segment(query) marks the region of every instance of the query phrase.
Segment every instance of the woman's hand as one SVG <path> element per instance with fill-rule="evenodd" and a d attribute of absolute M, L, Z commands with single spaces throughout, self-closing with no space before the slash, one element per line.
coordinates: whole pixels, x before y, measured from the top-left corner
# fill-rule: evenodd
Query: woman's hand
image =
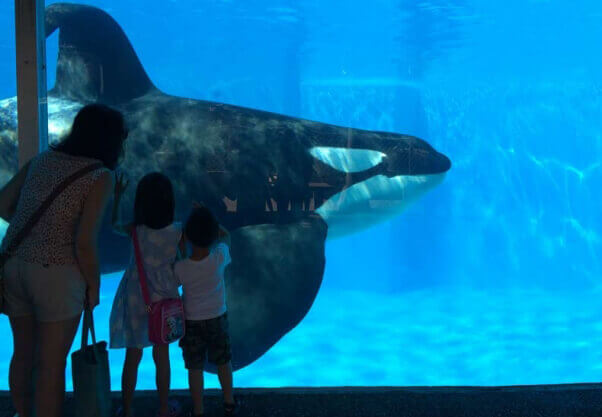
<path fill-rule="evenodd" d="M 99 287 L 97 286 L 88 286 L 86 290 L 86 309 L 93 311 L 95 307 L 99 305 Z"/>
<path fill-rule="evenodd" d="M 114 194 L 115 198 L 120 198 L 123 194 L 129 185 L 129 180 L 126 179 L 124 173 L 116 173 L 115 178 L 116 176 L 115 181 Z"/>

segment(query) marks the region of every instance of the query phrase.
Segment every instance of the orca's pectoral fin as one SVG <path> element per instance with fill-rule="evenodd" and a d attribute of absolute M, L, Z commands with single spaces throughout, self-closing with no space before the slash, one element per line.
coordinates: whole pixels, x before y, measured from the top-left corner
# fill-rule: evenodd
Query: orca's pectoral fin
<path fill-rule="evenodd" d="M 226 271 L 226 283 L 228 314 L 233 354 L 233 368 L 239 369 L 255 361 L 289 331 L 299 323 L 310 309 L 321 285 L 325 264 L 325 241 L 327 233 L 326 223 L 320 217 L 314 217 L 288 224 L 268 224 L 244 227 L 236 230 L 231 234 L 231 250 L 232 262 Z"/>
<path fill-rule="evenodd" d="M 118 104 L 141 96 L 154 88 L 127 37 L 119 25 L 110 15 L 95 7 L 64 3 L 56 3 L 47 7 L 45 20 L 47 37 L 59 28 L 59 54 L 56 73 L 56 84 L 52 93 L 63 98 L 84 102 L 102 102 L 108 104 Z"/>

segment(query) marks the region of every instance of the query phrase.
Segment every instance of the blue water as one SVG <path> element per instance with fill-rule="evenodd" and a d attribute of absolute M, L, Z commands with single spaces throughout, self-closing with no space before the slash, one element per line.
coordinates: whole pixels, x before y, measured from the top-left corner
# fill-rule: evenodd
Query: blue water
<path fill-rule="evenodd" d="M 121 23 L 155 85 L 171 94 L 226 102 L 354 127 L 403 132 L 421 136 L 450 157 L 454 165 L 445 182 L 396 219 L 351 236 L 327 242 L 327 266 L 322 289 L 306 319 L 258 361 L 234 375 L 238 386 L 363 385 L 493 385 L 600 381 L 602 377 L 601 263 L 602 203 L 602 57 L 597 46 L 602 38 L 602 3 L 594 0 L 510 0 L 356 1 L 307 2 L 273 1 L 186 0 L 130 2 L 115 1 L 84 1 L 106 9 Z M 13 7 L 11 1 L 0 13 L 0 98 L 15 96 Z M 105 276 L 97 322 L 106 322 L 119 275 Z M 174 386 L 185 387 L 185 376 L 178 348 L 172 349 Z M 152 388 L 152 365 L 148 353 L 141 370 L 140 388 Z M 111 352 L 113 387 L 118 390 L 122 355 Z M 48 42 L 49 86 L 52 82 L 57 39 Z M 9 358 L 9 344 L 0 347 L 0 357 Z M 6 375 L 9 359 L 0 362 L 0 375 Z M 0 319 L 0 332 L 9 329 L 5 317 Z M 106 340 L 109 331 L 103 325 L 99 334 Z M 6 379 L 0 377 L 0 388 L 7 388 Z M 216 386 L 216 378 L 209 377 L 208 386 Z"/>

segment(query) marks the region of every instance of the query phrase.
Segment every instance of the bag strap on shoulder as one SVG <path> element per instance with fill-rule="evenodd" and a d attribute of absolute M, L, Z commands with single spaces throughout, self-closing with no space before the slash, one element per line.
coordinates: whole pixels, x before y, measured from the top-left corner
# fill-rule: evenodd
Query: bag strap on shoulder
<path fill-rule="evenodd" d="M 11 241 L 0 258 L 0 267 L 6 261 L 11 254 L 15 251 L 25 238 L 31 231 L 54 201 L 66 188 L 78 179 L 93 171 L 103 167 L 103 163 L 93 163 L 77 171 L 66 178 L 60 183 L 57 186 L 43 202 L 29 219 L 25 225 L 15 236 Z"/>

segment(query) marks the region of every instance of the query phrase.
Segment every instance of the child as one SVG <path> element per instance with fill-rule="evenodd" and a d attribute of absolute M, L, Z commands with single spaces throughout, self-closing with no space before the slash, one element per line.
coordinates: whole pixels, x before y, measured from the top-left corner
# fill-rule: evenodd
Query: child
<path fill-rule="evenodd" d="M 175 201 L 171 182 L 167 177 L 159 173 L 151 173 L 142 178 L 137 187 L 134 205 L 134 219 L 132 224 L 122 224 L 119 220 L 119 207 L 122 195 L 128 184 L 122 176 L 118 176 L 116 181 L 112 220 L 114 232 L 131 237 L 135 227 L 137 234 L 146 274 L 151 301 L 179 297 L 178 288 L 173 272 L 173 268 L 182 238 L 181 225 L 174 222 Z M 148 337 L 148 313 L 143 297 L 134 255 L 133 254 L 116 293 L 110 317 L 110 348 L 127 348 L 122 377 L 122 407 L 119 411 L 124 417 L 132 416 L 132 401 L 136 385 L 138 369 L 144 348 L 152 345 Z M 170 383 L 169 345 L 153 345 L 153 357 L 156 368 L 156 382 L 160 405 L 157 415 L 161 417 L 174 416 L 179 413 L 178 404 L 168 402 Z"/>
<path fill-rule="evenodd" d="M 203 368 L 207 353 L 209 362 L 217 365 L 218 375 L 224 396 L 224 411 L 226 416 L 234 415 L 236 406 L 233 396 L 233 390 L 230 343 L 227 318 L 224 279 L 225 268 L 231 262 L 227 242 L 228 235 L 208 209 L 197 205 L 193 210 L 185 226 L 185 240 L 191 244 L 191 252 L 188 258 L 176 263 L 175 270 L 176 279 L 183 287 L 183 299 L 186 318 L 186 330 L 184 338 L 180 342 L 186 367 L 188 371 L 189 386 L 193 402 L 192 417 L 201 416 L 203 412 Z"/>

